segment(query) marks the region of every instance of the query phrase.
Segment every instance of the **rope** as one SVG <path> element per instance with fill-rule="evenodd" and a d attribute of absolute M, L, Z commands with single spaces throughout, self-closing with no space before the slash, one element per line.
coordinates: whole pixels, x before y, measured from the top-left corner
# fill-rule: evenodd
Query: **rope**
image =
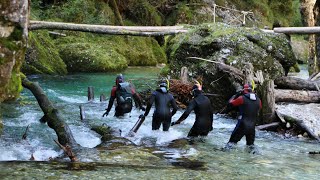
<path fill-rule="evenodd" d="M 216 8 L 224 9 L 237 12 L 241 13 L 241 15 L 237 17 L 236 17 L 229 22 L 230 24 L 237 20 L 237 21 L 242 22 L 243 25 L 247 24 L 246 23 L 246 16 L 249 14 L 253 14 L 253 12 L 251 11 L 241 11 L 239 10 L 226 7 L 220 6 L 216 4 L 213 5 L 214 9 L 214 24 L 216 21 Z M 242 20 L 238 20 L 240 19 L 243 14 L 243 20 L 241 21 Z"/>

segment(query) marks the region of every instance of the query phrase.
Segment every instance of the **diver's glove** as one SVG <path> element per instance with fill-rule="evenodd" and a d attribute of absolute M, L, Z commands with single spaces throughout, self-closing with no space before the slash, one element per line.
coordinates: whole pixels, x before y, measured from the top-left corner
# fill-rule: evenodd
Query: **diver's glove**
<path fill-rule="evenodd" d="M 171 122 L 171 126 L 178 124 L 180 124 L 180 122 L 178 121 L 174 122 Z"/>
<path fill-rule="evenodd" d="M 145 115 L 141 114 L 139 117 L 139 119 L 145 119 Z"/>
<path fill-rule="evenodd" d="M 102 117 L 106 116 L 107 117 L 109 113 L 107 110 L 102 116 Z"/>
<path fill-rule="evenodd" d="M 146 108 L 142 106 L 139 108 L 143 111 L 147 110 L 146 109 Z"/>

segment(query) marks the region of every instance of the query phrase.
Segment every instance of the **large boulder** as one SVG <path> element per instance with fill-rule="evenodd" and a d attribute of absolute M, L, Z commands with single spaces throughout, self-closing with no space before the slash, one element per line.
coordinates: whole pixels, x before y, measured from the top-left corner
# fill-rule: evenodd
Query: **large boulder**
<path fill-rule="evenodd" d="M 195 59 L 190 59 L 187 57 L 198 57 L 218 62 L 221 62 L 239 69 L 242 71 L 245 66 L 250 62 L 253 66 L 255 71 L 260 70 L 267 76 L 272 79 L 285 75 L 289 71 L 290 67 L 296 64 L 296 59 L 294 55 L 289 41 L 284 34 L 266 33 L 258 29 L 228 26 L 228 25 L 218 23 L 214 24 L 203 24 L 196 27 L 187 33 L 178 35 L 168 40 L 167 50 L 168 60 L 170 63 L 171 75 L 178 78 L 181 67 L 186 66 L 189 70 L 189 78 L 201 78 L 203 82 L 204 91 L 217 95 L 210 96 L 215 110 L 219 112 L 225 105 L 227 100 L 235 93 L 237 87 L 234 85 L 237 83 L 243 83 L 226 73 L 218 70 L 216 63 L 209 62 Z"/>
<path fill-rule="evenodd" d="M 7 100 L 11 100 L 17 98 L 19 94 L 22 89 L 20 73 L 20 68 L 25 56 L 26 43 L 27 39 L 28 31 L 27 32 L 28 25 L 29 11 L 28 0 L 15 1 L 7 0 L 2 0 L 0 7 L 0 60 L 0 102 Z"/>
<path fill-rule="evenodd" d="M 47 31 L 38 31 L 34 32 L 29 32 L 29 39 L 28 46 L 26 54 L 25 62 L 24 62 L 21 70 L 25 75 L 34 74 L 57 74 L 62 75 L 67 74 L 66 66 L 62 59 L 61 59 L 52 39 Z"/>

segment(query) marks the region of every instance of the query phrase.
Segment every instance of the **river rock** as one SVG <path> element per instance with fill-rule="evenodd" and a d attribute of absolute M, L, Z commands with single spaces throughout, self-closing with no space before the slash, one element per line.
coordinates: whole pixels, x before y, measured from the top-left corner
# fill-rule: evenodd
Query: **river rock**
<path fill-rule="evenodd" d="M 277 109 L 281 114 L 289 116 L 299 121 L 306 127 L 316 136 L 320 137 L 319 135 L 320 129 L 320 104 L 311 103 L 309 104 L 291 104 L 281 105 L 277 105 Z M 302 135 L 305 136 L 305 135 L 306 134 Z"/>

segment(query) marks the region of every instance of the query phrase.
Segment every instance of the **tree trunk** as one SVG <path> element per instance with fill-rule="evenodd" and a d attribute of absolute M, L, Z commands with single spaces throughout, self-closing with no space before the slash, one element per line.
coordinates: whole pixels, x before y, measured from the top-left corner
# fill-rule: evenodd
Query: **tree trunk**
<path fill-rule="evenodd" d="M 306 103 L 319 103 L 320 101 L 320 92 L 318 91 L 310 91 L 292 90 L 288 90 L 276 89 L 275 92 L 275 102 L 287 102 Z"/>
<path fill-rule="evenodd" d="M 301 8 L 300 6 L 300 11 L 302 15 L 302 18 L 304 26 L 312 27 L 315 26 L 315 22 L 313 10 L 316 0 L 300 0 Z M 314 73 L 315 61 L 315 36 L 314 34 L 310 34 L 309 37 L 309 46 L 308 50 L 309 54 L 308 61 L 308 68 L 309 74 L 313 74 Z"/>
<path fill-rule="evenodd" d="M 48 126 L 53 129 L 56 133 L 57 134 L 59 143 L 63 145 L 64 146 L 68 145 L 73 146 L 78 145 L 73 137 L 68 125 L 64 122 L 60 116 L 58 111 L 50 101 L 42 89 L 38 84 L 39 83 L 34 83 L 25 78 L 22 82 L 23 87 L 24 87 L 30 90 L 33 94 L 37 100 L 40 107 L 44 113 L 42 120 L 43 121 L 47 122 Z"/>
<path fill-rule="evenodd" d="M 317 91 L 320 86 L 320 82 L 318 81 L 314 81 L 306 80 L 298 78 L 292 77 L 280 77 L 276 79 L 275 78 L 275 83 L 277 87 L 277 88 L 281 89 L 285 89 L 302 90 L 306 90 Z"/>
<path fill-rule="evenodd" d="M 48 29 L 70 30 L 75 31 L 90 32 L 95 33 L 106 34 L 121 35 L 144 36 L 156 36 L 171 35 L 179 33 L 183 33 L 187 32 L 187 28 L 186 30 L 183 26 L 160 26 L 156 27 L 148 26 L 119 26 L 97 25 L 83 24 L 65 23 L 57 22 L 35 21 L 30 21 L 30 23 L 29 30 Z"/>
<path fill-rule="evenodd" d="M 275 107 L 274 84 L 273 80 L 265 80 L 259 89 L 259 92 L 261 92 L 261 98 L 260 96 L 262 103 L 262 109 L 260 115 L 260 122 L 257 123 L 260 124 L 267 124 L 273 122 L 275 119 Z"/>
<path fill-rule="evenodd" d="M 124 26 L 124 24 L 120 13 L 116 2 L 115 0 L 110 0 L 112 1 L 109 1 L 111 6 L 114 10 L 115 11 L 115 15 L 119 24 L 119 25 Z"/>

